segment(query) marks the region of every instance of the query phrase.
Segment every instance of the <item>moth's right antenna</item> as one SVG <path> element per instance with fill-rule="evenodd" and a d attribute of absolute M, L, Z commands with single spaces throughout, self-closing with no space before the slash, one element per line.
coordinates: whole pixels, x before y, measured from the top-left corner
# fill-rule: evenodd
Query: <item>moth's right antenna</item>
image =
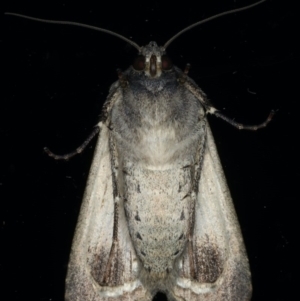
<path fill-rule="evenodd" d="M 115 36 L 127 42 L 137 49 L 140 53 L 141 48 L 139 45 L 127 38 L 123 36 L 112 31 L 94 26 L 89 25 L 76 22 L 64 21 L 59 21 L 42 19 L 28 16 L 20 14 L 7 12 L 4 14 L 19 17 L 35 21 L 47 23 L 56 24 L 69 25 L 81 27 L 90 29 L 107 33 L 108 34 Z"/>
<path fill-rule="evenodd" d="M 164 46 L 164 49 L 166 49 L 169 45 L 172 42 L 179 36 L 185 32 L 199 25 L 207 22 L 220 17 L 234 13 L 246 10 L 256 6 L 266 1 L 267 0 L 263 0 L 261 1 L 260 1 L 251 5 L 246 6 L 241 8 L 231 10 L 221 13 L 218 14 L 203 20 L 190 25 L 179 32 L 166 42 Z"/>

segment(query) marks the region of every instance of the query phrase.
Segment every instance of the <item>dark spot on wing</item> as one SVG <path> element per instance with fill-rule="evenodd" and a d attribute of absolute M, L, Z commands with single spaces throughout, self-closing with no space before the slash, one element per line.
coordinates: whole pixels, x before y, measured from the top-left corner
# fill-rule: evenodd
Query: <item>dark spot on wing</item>
<path fill-rule="evenodd" d="M 135 220 L 137 221 L 141 221 L 140 216 L 139 218 L 138 211 L 135 216 Z"/>
<path fill-rule="evenodd" d="M 124 169 L 122 170 L 125 175 L 130 175 L 130 174 L 127 169 Z"/>
<path fill-rule="evenodd" d="M 183 209 L 180 217 L 180 220 L 184 220 L 185 218 L 184 210 Z"/>
<path fill-rule="evenodd" d="M 141 240 L 142 240 L 142 238 L 139 232 L 137 232 L 136 235 L 137 238 Z"/>
<path fill-rule="evenodd" d="M 198 282 L 203 283 L 214 283 L 220 276 L 223 270 L 224 262 L 222 258 L 221 251 L 217 245 L 208 240 L 206 241 L 200 241 L 196 242 L 193 248 L 195 268 L 195 273 L 194 277 Z"/>
<path fill-rule="evenodd" d="M 87 263 L 91 272 L 91 276 L 99 285 L 108 286 L 113 286 L 122 285 L 122 278 L 118 272 L 124 270 L 124 262 L 122 261 L 123 257 L 114 257 L 113 260 L 112 269 L 111 269 L 108 278 L 107 269 L 107 265 L 110 255 L 109 251 L 104 248 L 97 249 L 93 248 L 89 248 L 90 258 L 89 262 Z"/>
<path fill-rule="evenodd" d="M 191 195 L 189 193 L 185 195 L 182 199 L 183 200 Z"/>

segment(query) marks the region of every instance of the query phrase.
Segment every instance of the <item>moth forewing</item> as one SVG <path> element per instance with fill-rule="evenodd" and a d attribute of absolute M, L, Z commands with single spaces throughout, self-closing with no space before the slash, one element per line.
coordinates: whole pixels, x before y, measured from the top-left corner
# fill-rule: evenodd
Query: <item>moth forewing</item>
<path fill-rule="evenodd" d="M 111 269 L 112 271 L 106 269 L 108 260 L 112 246 L 112 238 L 114 229 L 115 213 L 111 164 L 111 159 L 109 147 L 109 129 L 104 125 L 100 123 L 101 131 L 97 144 L 83 201 L 73 241 L 66 282 L 66 300 L 108 300 L 109 297 L 113 297 L 117 300 L 130 300 L 141 294 L 138 289 L 140 285 L 137 275 L 139 271 L 139 265 L 128 232 L 126 222 L 124 215 L 124 211 L 120 210 L 118 218 L 119 230 L 119 235 L 118 256 L 122 257 L 122 265 L 117 263 Z M 110 285 L 102 285 L 105 281 L 105 276 L 110 277 Z M 146 292 L 141 293 L 144 296 Z M 126 296 L 130 293 L 130 297 Z"/>
<path fill-rule="evenodd" d="M 249 269 L 248 261 L 235 211 L 222 168 L 211 131 L 209 126 L 207 126 L 207 139 L 199 185 L 199 189 L 195 211 L 195 222 L 193 236 L 193 261 L 194 267 L 188 266 L 191 262 L 182 257 L 183 270 L 189 270 L 193 269 L 194 275 L 194 281 L 190 281 L 180 276 L 177 287 L 178 293 L 175 294 L 181 296 L 188 300 L 201 300 L 200 295 L 203 295 L 204 300 L 250 300 L 251 296 L 251 277 Z"/>

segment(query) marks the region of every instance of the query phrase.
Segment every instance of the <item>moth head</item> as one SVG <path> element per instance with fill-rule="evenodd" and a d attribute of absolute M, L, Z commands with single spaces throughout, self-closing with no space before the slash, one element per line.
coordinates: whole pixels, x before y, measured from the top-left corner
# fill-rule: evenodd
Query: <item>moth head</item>
<path fill-rule="evenodd" d="M 165 47 L 159 47 L 156 42 L 151 41 L 147 46 L 142 47 L 139 54 L 132 65 L 135 70 L 138 71 L 144 72 L 145 75 L 149 77 L 154 78 L 160 77 L 162 72 L 171 70 L 173 65 L 171 61 L 168 57 L 165 52 Z"/>

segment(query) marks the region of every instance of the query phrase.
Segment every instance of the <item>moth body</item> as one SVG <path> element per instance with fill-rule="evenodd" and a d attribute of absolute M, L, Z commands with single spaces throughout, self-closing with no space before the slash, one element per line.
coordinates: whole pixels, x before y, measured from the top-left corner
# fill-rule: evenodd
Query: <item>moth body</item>
<path fill-rule="evenodd" d="M 204 120 L 199 121 L 199 115 L 200 111 L 204 112 L 201 104 L 191 93 L 186 91 L 178 81 L 181 71 L 172 68 L 166 71 L 161 71 L 153 76 L 149 72 L 151 65 L 146 63 L 154 56 L 156 58 L 153 69 L 160 70 L 159 62 L 164 54 L 163 50 L 158 47 L 155 42 L 151 42 L 148 46 L 144 47 L 142 54 L 145 58 L 145 70 L 140 71 L 130 67 L 123 75 L 127 82 L 126 86 L 123 90 L 123 96 L 122 101 L 116 103 L 111 112 L 112 135 L 115 142 L 115 147 L 118 154 L 118 183 L 122 183 L 118 189 L 125 200 L 124 205 L 129 230 L 134 247 L 143 266 L 152 277 L 167 277 L 174 267 L 174 261 L 183 251 L 190 233 L 193 216 L 193 210 L 195 199 L 192 199 L 193 179 L 198 146 L 204 140 L 205 128 Z"/>
<path fill-rule="evenodd" d="M 164 48 L 151 41 L 141 52 L 134 64 L 119 76 L 119 80 L 111 86 L 99 126 L 101 130 L 78 223 L 70 260 L 67 279 L 66 300 L 75 301 L 151 300 L 158 291 L 165 292 L 170 301 L 223 300 L 249 300 L 251 293 L 250 272 L 238 224 L 206 117 L 206 113 L 211 107 L 204 93 L 186 74 L 172 64 L 165 54 Z"/>
<path fill-rule="evenodd" d="M 119 80 L 112 85 L 102 111 L 102 118 L 97 127 L 84 143 L 72 153 L 60 157 L 45 149 L 48 154 L 56 159 L 67 159 L 81 152 L 92 138 L 100 131 L 73 241 L 68 268 L 65 297 L 66 301 L 150 301 L 158 291 L 165 293 L 169 301 L 249 301 L 252 293 L 251 278 L 247 256 L 233 204 L 206 115 L 210 112 L 240 129 L 256 130 L 265 127 L 271 120 L 273 113 L 261 124 L 247 127 L 232 120 L 212 106 L 203 92 L 187 74 L 188 68 L 182 71 L 171 63 L 165 52 L 166 47 L 183 32 L 215 18 L 251 8 L 265 1 L 263 0 L 251 5 L 216 15 L 188 26 L 165 43 L 164 47 L 158 47 L 154 41 L 143 47 L 126 38 L 108 30 L 74 22 L 45 20 L 12 13 L 7 14 L 41 22 L 72 25 L 99 30 L 123 39 L 139 50 L 139 55 L 131 67 L 119 75 Z"/>

